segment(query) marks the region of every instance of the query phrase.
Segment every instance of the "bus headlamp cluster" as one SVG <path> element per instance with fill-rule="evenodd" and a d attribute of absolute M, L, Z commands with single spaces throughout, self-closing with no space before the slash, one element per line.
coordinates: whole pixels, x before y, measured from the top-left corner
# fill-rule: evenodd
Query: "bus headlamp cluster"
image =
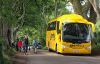
<path fill-rule="evenodd" d="M 61 45 L 62 48 L 70 48 L 67 46 Z"/>
<path fill-rule="evenodd" d="M 87 49 L 90 50 L 91 50 L 91 46 L 88 46 Z"/>

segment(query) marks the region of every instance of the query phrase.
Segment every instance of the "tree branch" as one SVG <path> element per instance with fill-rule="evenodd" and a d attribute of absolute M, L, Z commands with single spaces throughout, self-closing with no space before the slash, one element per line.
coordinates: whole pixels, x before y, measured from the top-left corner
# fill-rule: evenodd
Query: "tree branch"
<path fill-rule="evenodd" d="M 82 6 L 79 0 L 68 0 L 72 3 L 75 13 L 78 14 L 79 14 L 83 16 L 82 10 Z"/>
<path fill-rule="evenodd" d="M 24 22 L 25 10 L 25 4 L 23 2 L 23 13 L 18 19 L 18 21 L 22 20 L 20 25 L 17 26 L 14 31 L 16 31 L 23 26 L 23 25 L 25 21 Z"/>
<path fill-rule="evenodd" d="M 93 7 L 95 12 L 96 12 L 98 20 L 99 18 L 100 20 L 100 16 L 99 7 L 97 5 L 97 0 L 89 0 Z"/>

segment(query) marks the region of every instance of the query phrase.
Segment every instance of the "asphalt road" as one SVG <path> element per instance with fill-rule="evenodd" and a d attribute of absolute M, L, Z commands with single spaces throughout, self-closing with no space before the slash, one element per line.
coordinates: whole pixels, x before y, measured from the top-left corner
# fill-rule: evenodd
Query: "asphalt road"
<path fill-rule="evenodd" d="M 65 55 L 57 54 L 53 52 L 49 52 L 45 50 L 39 50 L 37 54 L 35 54 L 31 51 L 26 54 L 28 55 L 26 55 L 22 53 L 19 53 L 15 56 L 17 57 L 12 60 L 14 60 L 14 64 L 100 64 L 100 56 L 88 56 L 74 55 Z"/>

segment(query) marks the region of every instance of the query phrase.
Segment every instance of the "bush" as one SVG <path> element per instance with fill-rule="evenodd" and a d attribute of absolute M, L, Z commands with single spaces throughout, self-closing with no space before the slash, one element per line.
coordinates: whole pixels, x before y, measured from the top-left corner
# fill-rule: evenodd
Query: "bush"
<path fill-rule="evenodd" d="M 100 54 L 100 43 L 96 44 L 98 45 L 93 45 L 92 48 L 92 52 L 95 54 Z"/>
<path fill-rule="evenodd" d="M 0 53 L 0 64 L 1 64 L 5 61 L 3 61 L 3 56 L 2 45 L 3 40 L 0 36 L 0 50 L 1 48 Z"/>
<path fill-rule="evenodd" d="M 14 55 L 15 52 L 14 49 L 13 49 L 8 45 L 7 44 L 1 36 L 0 38 L 0 64 L 12 64 L 11 60 L 11 56 Z"/>
<path fill-rule="evenodd" d="M 92 49 L 93 53 L 100 54 L 100 21 L 97 21 L 95 27 L 96 25 L 96 42 L 97 44 L 92 46 Z"/>
<path fill-rule="evenodd" d="M 47 47 L 45 46 L 41 49 L 46 50 L 47 50 Z"/>
<path fill-rule="evenodd" d="M 95 24 L 96 28 L 96 33 L 97 37 L 96 38 L 96 42 L 100 43 L 100 21 L 97 21 L 96 26 Z"/>

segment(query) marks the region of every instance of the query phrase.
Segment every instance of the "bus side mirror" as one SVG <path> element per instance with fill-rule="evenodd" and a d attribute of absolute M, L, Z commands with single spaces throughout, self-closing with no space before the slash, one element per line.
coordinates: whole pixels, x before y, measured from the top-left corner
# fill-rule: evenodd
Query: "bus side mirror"
<path fill-rule="evenodd" d="M 61 30 L 57 30 L 57 34 L 61 33 Z"/>
<path fill-rule="evenodd" d="M 97 35 L 96 32 L 94 32 L 94 36 L 96 39 Z"/>

